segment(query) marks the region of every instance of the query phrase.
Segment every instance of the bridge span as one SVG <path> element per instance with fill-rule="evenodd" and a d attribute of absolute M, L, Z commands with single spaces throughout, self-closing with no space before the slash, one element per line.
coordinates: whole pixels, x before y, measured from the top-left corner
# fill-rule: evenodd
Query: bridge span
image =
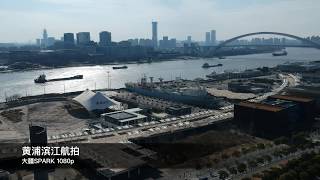
<path fill-rule="evenodd" d="M 304 43 L 309 45 L 310 46 L 315 48 L 320 49 L 320 44 L 315 42 L 298 36 L 285 33 L 275 32 L 256 32 L 252 33 L 249 33 L 237 36 L 227 40 L 219 44 L 213 49 L 213 53 L 214 52 L 220 49 L 230 43 L 238 39 L 245 37 L 257 35 L 278 35 L 287 37 L 292 38 L 298 40 L 299 40 Z"/>

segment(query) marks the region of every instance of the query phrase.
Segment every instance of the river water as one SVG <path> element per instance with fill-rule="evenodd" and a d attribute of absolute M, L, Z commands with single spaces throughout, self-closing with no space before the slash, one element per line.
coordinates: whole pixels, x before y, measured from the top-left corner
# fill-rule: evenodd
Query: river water
<path fill-rule="evenodd" d="M 266 66 L 271 67 L 287 62 L 304 62 L 320 60 L 320 50 L 309 48 L 287 48 L 288 56 L 273 57 L 271 53 L 250 55 L 245 55 L 228 57 L 224 59 L 211 58 L 207 59 L 203 58 L 190 60 L 181 60 L 165 61 L 153 63 L 139 64 L 127 64 L 128 69 L 113 70 L 111 65 L 104 65 L 60 68 L 56 69 L 40 70 L 6 73 L 0 73 L 0 102 L 5 101 L 5 96 L 9 96 L 14 94 L 18 94 L 22 96 L 29 95 L 37 95 L 45 93 L 59 93 L 77 91 L 88 89 L 97 89 L 106 88 L 108 83 L 107 77 L 109 72 L 111 84 L 111 88 L 119 88 L 124 87 L 124 83 L 129 82 L 137 82 L 143 75 L 155 77 L 156 81 L 160 76 L 165 80 L 171 80 L 176 78 L 174 77 L 181 77 L 185 79 L 205 78 L 205 75 L 209 74 L 213 71 L 220 73 L 224 72 L 226 70 L 243 70 Z M 46 74 L 48 79 L 73 76 L 74 75 L 83 74 L 84 78 L 80 80 L 76 80 L 52 82 L 44 84 L 35 84 L 33 80 L 43 73 Z M 206 69 L 200 67 L 205 63 L 214 64 L 222 63 L 223 67 L 218 67 Z"/>

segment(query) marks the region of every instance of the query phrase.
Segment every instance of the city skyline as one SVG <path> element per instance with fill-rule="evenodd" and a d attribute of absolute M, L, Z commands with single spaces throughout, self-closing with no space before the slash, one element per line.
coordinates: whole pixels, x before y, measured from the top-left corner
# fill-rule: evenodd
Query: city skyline
<path fill-rule="evenodd" d="M 190 35 L 194 41 L 204 41 L 204 33 L 211 29 L 215 29 L 220 40 L 230 38 L 237 35 L 251 32 L 262 31 L 272 31 L 285 32 L 301 36 L 318 35 L 320 27 L 315 22 L 320 18 L 320 14 L 316 10 L 320 2 L 315 0 L 311 0 L 304 2 L 298 0 L 266 1 L 245 0 L 240 2 L 236 1 L 226 1 L 217 0 L 213 1 L 205 0 L 197 1 L 187 0 L 183 1 L 179 0 L 168 1 L 164 0 L 154 0 L 151 2 L 144 0 L 119 2 L 112 0 L 99 1 L 85 0 L 76 1 L 72 0 L 67 2 L 60 0 L 40 0 L 22 1 L 12 0 L 5 0 L 0 3 L 0 16 L 2 20 L 2 27 L 0 31 L 0 42 L 26 42 L 30 41 L 34 42 L 39 36 L 43 28 L 47 28 L 49 35 L 59 38 L 66 32 L 91 32 L 93 40 L 97 41 L 99 32 L 105 30 L 112 32 L 114 41 L 119 41 L 134 38 L 149 38 L 153 36 L 150 30 L 150 22 L 155 21 L 159 22 L 158 33 L 158 38 L 165 36 L 174 37 L 179 40 L 183 40 Z M 118 18 L 107 18 L 116 16 Z"/>

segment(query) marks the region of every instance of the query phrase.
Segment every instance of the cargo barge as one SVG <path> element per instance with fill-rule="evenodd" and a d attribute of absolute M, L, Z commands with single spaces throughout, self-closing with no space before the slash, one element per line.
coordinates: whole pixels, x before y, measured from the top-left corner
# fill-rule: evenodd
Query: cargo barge
<path fill-rule="evenodd" d="M 37 83 L 43 83 L 57 81 L 73 80 L 78 79 L 83 79 L 83 75 L 77 75 L 70 77 L 60 78 L 50 79 L 46 79 L 46 75 L 44 74 L 40 75 L 38 78 L 34 79 L 34 82 Z"/>

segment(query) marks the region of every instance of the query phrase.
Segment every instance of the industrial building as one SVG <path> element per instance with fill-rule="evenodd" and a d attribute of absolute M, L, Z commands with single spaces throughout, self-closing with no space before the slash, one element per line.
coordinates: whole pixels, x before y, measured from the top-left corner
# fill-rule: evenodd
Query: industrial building
<path fill-rule="evenodd" d="M 101 115 L 101 124 L 102 124 L 108 127 L 114 127 L 130 125 L 134 125 L 139 123 L 144 122 L 147 120 L 147 116 L 145 116 L 141 114 L 137 113 L 142 111 L 142 109 L 138 108 L 132 108 L 134 109 L 129 109 L 125 110 L 112 112 L 110 113 L 106 113 Z"/>
<path fill-rule="evenodd" d="M 290 96 L 275 95 L 277 96 L 272 96 L 265 100 L 259 103 L 246 101 L 235 104 L 234 109 L 234 118 L 238 126 L 248 132 L 259 136 L 268 137 L 276 137 L 276 136 L 289 134 L 294 131 L 302 129 L 311 125 L 314 119 L 315 115 L 315 100 L 308 98 L 303 98 Z"/>

